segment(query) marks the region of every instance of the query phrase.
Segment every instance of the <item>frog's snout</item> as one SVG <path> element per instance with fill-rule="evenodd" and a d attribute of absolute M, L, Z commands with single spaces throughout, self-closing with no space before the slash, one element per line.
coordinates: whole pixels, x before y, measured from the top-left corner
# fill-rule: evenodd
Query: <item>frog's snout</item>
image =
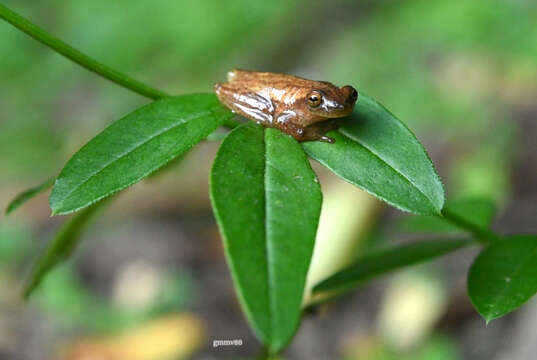
<path fill-rule="evenodd" d="M 342 92 L 346 95 L 346 103 L 349 104 L 354 104 L 356 101 L 358 97 L 358 93 L 356 89 L 353 87 L 349 85 L 348 85 L 341 87 Z"/>

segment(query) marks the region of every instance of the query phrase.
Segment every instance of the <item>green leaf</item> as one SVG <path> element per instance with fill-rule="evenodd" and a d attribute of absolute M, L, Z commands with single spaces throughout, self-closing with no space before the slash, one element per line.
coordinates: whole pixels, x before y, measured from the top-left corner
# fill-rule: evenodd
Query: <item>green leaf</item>
<path fill-rule="evenodd" d="M 293 138 L 274 129 L 264 129 L 256 124 L 248 123 L 233 130 L 222 143 L 214 163 L 211 176 L 211 197 L 214 210 L 223 237 L 225 250 L 241 305 L 251 325 L 260 339 L 274 352 L 282 348 L 292 337 L 299 323 L 306 276 L 312 254 L 322 199 L 319 183 L 301 147 Z"/>
<path fill-rule="evenodd" d="M 330 132 L 329 136 L 335 138 L 336 143 L 332 144 L 321 142 L 304 142 L 303 147 L 310 156 L 331 170 L 340 177 L 400 209 L 419 214 L 439 214 L 443 206 L 444 196 L 442 184 L 427 153 L 411 131 L 400 121 L 381 105 L 365 95 L 360 94 L 353 113 L 349 118 L 342 120 L 340 129 L 336 132 Z"/>
<path fill-rule="evenodd" d="M 465 198 L 454 200 L 448 200 L 444 207 L 444 211 L 450 211 L 475 226 L 485 229 L 490 228 L 495 212 L 495 207 L 492 201 L 486 198 Z M 424 232 L 428 233 L 449 232 L 460 232 L 467 229 L 451 222 L 444 218 L 436 216 L 409 216 L 402 219 L 398 225 L 403 231 L 412 232 Z"/>
<path fill-rule="evenodd" d="M 221 105 L 214 94 L 195 94 L 162 99 L 144 106 L 109 126 L 76 153 L 69 161 L 56 180 L 50 199 L 50 204 L 53 214 L 64 214 L 78 210 L 137 182 L 162 166 L 172 159 L 185 152 L 216 129 L 225 119 L 231 117 L 232 113 Z"/>
<path fill-rule="evenodd" d="M 51 187 L 54 183 L 55 177 L 48 179 L 42 183 L 19 194 L 9 203 L 4 214 L 8 215 L 9 214 L 28 201 L 32 198 Z"/>
<path fill-rule="evenodd" d="M 468 277 L 468 290 L 469 296 L 474 306 L 487 322 L 500 317 L 516 309 L 533 296 L 537 291 L 537 235 L 518 235 L 505 238 L 494 242 L 481 253 L 471 266 Z"/>
<path fill-rule="evenodd" d="M 378 252 L 367 255 L 359 259 L 353 264 L 322 281 L 313 288 L 313 292 L 331 291 L 335 290 L 342 291 L 346 291 L 356 287 L 375 277 L 392 271 L 397 269 L 429 260 L 454 251 L 471 243 L 466 240 L 432 240 L 403 245 L 378 251 Z"/>
<path fill-rule="evenodd" d="M 86 227 L 97 211 L 103 207 L 109 200 L 108 199 L 94 204 L 71 217 L 66 223 L 64 223 L 51 242 L 40 257 L 32 271 L 24 291 L 24 298 L 27 299 L 38 285 L 39 285 L 47 273 L 55 267 L 59 263 L 69 257 L 81 238 Z"/>

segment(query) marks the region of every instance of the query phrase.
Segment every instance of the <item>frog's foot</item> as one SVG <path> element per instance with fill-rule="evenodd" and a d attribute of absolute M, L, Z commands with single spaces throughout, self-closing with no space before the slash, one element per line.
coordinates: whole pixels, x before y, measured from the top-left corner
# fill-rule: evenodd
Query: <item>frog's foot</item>
<path fill-rule="evenodd" d="M 298 141 L 319 141 L 331 143 L 335 143 L 335 139 L 325 136 L 326 132 L 337 128 L 337 124 L 335 120 L 329 120 L 323 122 L 314 124 L 306 127 L 302 127 L 292 122 L 276 122 L 273 127 L 275 127 L 292 136 Z"/>
<path fill-rule="evenodd" d="M 317 141 L 326 142 L 332 144 L 336 142 L 336 140 L 335 139 L 324 135 L 316 134 L 310 134 L 312 135 L 305 136 L 296 140 L 303 141 Z"/>
<path fill-rule="evenodd" d="M 317 123 L 309 126 L 303 129 L 304 131 L 301 141 L 312 141 L 316 140 L 329 143 L 334 143 L 335 139 L 332 138 L 325 135 L 326 132 L 337 129 L 337 120 L 329 120 L 323 122 Z"/>
<path fill-rule="evenodd" d="M 319 141 L 331 143 L 335 143 L 335 139 L 334 139 L 323 134 L 327 131 L 313 127 L 307 127 L 305 128 L 298 128 L 292 129 L 286 128 L 282 130 L 292 136 L 298 141 L 302 142 L 307 141 Z"/>
<path fill-rule="evenodd" d="M 319 141 L 324 142 L 331 143 L 331 144 L 335 143 L 336 140 L 333 138 L 322 135 L 319 139 Z"/>

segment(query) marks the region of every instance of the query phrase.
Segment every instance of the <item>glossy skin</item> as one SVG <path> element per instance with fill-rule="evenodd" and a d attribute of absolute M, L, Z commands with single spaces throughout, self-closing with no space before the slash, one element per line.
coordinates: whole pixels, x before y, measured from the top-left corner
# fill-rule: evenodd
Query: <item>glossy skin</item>
<path fill-rule="evenodd" d="M 277 128 L 291 135 L 299 141 L 321 140 L 332 143 L 336 140 L 323 135 L 328 131 L 337 128 L 336 122 L 332 119 L 348 116 L 353 110 L 358 95 L 355 89 L 351 86 L 338 87 L 328 82 L 322 81 L 315 81 L 289 75 L 233 69 L 227 75 L 228 83 L 216 83 L 215 88 L 216 94 L 221 102 L 233 111 L 264 126 Z"/>

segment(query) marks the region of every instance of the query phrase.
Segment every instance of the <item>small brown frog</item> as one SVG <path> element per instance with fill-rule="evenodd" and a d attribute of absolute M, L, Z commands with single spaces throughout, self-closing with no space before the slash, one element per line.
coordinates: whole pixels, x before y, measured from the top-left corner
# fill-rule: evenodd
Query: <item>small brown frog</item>
<path fill-rule="evenodd" d="M 323 134 L 338 127 L 334 119 L 349 115 L 353 109 L 359 93 L 351 86 L 338 87 L 328 82 L 310 80 L 290 75 L 233 69 L 227 75 L 228 83 L 216 83 L 215 88 L 216 94 L 221 102 L 233 111 L 266 127 L 277 128 L 300 141 L 318 140 L 333 143 L 335 140 Z"/>

